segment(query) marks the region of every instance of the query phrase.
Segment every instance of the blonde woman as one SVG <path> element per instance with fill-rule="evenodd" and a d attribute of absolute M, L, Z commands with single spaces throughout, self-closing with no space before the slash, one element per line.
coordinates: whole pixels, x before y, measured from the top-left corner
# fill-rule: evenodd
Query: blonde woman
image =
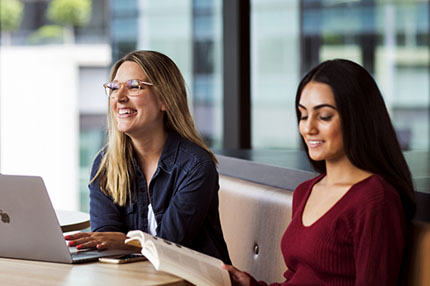
<path fill-rule="evenodd" d="M 90 185 L 90 215 L 92 232 L 75 234 L 66 237 L 70 244 L 80 249 L 90 248 L 105 249 L 123 249 L 128 247 L 123 243 L 129 230 L 138 229 L 218 258 L 227 263 L 230 262 L 220 223 L 218 209 L 218 176 L 215 157 L 205 144 L 196 130 L 188 108 L 185 83 L 180 71 L 171 59 L 160 53 L 152 51 L 135 51 L 128 54 L 113 65 L 109 82 L 104 85 L 109 104 L 108 119 L 108 144 L 100 151 L 93 164 Z"/>

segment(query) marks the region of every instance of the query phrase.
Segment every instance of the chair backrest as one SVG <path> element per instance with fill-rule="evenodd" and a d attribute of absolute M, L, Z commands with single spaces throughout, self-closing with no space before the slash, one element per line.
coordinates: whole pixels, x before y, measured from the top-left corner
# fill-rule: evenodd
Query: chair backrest
<path fill-rule="evenodd" d="M 233 265 L 249 273 L 258 280 L 273 282 L 281 282 L 285 280 L 283 276 L 286 268 L 280 248 L 280 241 L 287 226 L 291 220 L 292 200 L 292 192 L 287 190 L 254 183 L 244 180 L 221 175 L 219 196 L 220 200 L 220 217 L 224 235 Z"/>
<path fill-rule="evenodd" d="M 430 286 L 430 223 L 417 221 L 412 221 L 409 234 L 409 240 L 401 275 L 401 285 L 408 286 Z"/>

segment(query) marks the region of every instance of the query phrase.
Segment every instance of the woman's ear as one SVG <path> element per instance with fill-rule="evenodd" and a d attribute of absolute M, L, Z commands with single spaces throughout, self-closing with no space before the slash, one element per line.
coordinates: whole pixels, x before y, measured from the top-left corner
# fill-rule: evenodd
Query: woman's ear
<path fill-rule="evenodd" d="M 162 111 L 166 111 L 166 108 L 164 104 L 162 102 L 160 110 Z"/>

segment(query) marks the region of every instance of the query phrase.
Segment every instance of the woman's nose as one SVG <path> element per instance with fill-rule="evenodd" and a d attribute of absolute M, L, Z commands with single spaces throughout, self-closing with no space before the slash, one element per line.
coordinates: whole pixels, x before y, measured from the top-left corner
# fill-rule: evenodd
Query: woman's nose
<path fill-rule="evenodd" d="M 312 118 L 308 118 L 308 119 L 305 124 L 304 129 L 305 132 L 309 134 L 315 134 L 317 132 L 317 128 L 316 127 L 315 122 Z"/>
<path fill-rule="evenodd" d="M 118 90 L 117 99 L 119 102 L 123 102 L 128 100 L 127 91 L 128 93 L 127 87 L 126 89 L 125 85 L 120 85 Z"/>

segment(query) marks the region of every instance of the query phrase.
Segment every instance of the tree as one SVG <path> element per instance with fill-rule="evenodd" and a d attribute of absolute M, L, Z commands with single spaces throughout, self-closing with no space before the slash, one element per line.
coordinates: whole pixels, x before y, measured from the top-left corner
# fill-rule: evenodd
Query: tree
<path fill-rule="evenodd" d="M 40 44 L 59 43 L 63 42 L 64 38 L 64 27 L 59 25 L 44 25 L 32 33 L 28 39 L 29 44 Z"/>
<path fill-rule="evenodd" d="M 84 26 L 89 22 L 91 16 L 91 12 L 92 6 L 91 0 L 54 0 L 49 4 L 48 11 L 48 19 L 52 21 L 57 24 L 61 25 L 65 27 L 66 35 L 66 42 L 74 43 L 74 28 Z"/>
<path fill-rule="evenodd" d="M 20 1 L 16 0 L 0 0 L 0 29 L 5 43 L 10 45 L 10 33 L 19 27 L 22 18 L 23 10 L 23 5 Z"/>

